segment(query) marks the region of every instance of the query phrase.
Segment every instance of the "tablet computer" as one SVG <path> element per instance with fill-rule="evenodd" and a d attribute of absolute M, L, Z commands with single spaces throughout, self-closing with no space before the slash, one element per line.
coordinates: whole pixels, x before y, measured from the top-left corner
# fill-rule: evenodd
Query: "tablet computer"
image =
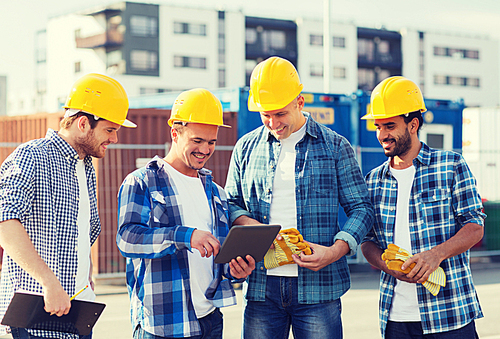
<path fill-rule="evenodd" d="M 273 241 L 282 227 L 279 225 L 236 225 L 231 228 L 218 254 L 213 261 L 216 263 L 227 263 L 239 256 L 243 258 L 247 255 L 251 255 L 255 260 L 255 262 L 261 261 L 270 247 Z"/>

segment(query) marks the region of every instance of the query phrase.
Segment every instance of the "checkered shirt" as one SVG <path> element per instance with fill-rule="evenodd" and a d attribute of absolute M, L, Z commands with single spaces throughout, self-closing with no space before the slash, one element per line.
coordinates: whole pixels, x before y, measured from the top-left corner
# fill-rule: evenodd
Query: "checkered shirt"
<path fill-rule="evenodd" d="M 482 212 L 482 203 L 476 188 L 476 182 L 462 156 L 454 152 L 434 150 L 423 143 L 417 158 L 413 161 L 416 171 L 409 203 L 409 222 L 412 252 L 417 253 L 429 250 L 451 238 L 467 223 L 483 224 L 485 216 Z M 440 265 L 446 274 L 446 286 L 442 288 L 438 295 L 434 296 L 420 284 L 417 285 L 418 302 L 424 334 L 437 333 L 453 330 L 464 326 L 473 320 L 483 316 L 473 283 L 469 263 L 469 251 L 445 260 Z M 397 191 L 397 182 L 390 172 L 389 161 L 371 171 L 366 178 L 370 194 L 375 210 L 375 225 L 364 240 L 374 242 L 379 248 L 384 249 L 393 242 L 396 213 Z M 382 272 L 380 287 L 380 322 L 382 337 L 384 336 L 396 281 L 394 277 Z"/>
<path fill-rule="evenodd" d="M 45 138 L 34 140 L 21 145 L 7 158 L 0 168 L 0 222 L 12 219 L 18 219 L 26 230 L 35 248 L 40 256 L 56 275 L 65 291 L 70 295 L 74 295 L 77 270 L 77 252 L 78 230 L 77 221 L 79 205 L 79 187 L 76 170 L 78 156 L 75 150 L 53 130 L 49 129 Z M 2 318 L 15 291 L 20 290 L 43 293 L 41 285 L 22 269 L 4 251 L 0 288 L 0 318 Z M 85 170 L 88 184 L 90 204 L 91 244 L 95 241 L 100 232 L 100 223 L 97 210 L 96 187 L 96 178 L 91 157 L 85 158 Z M 77 338 L 78 336 L 66 333 L 29 330 L 33 335 L 51 338 Z M 0 334 L 4 334 L 6 330 L 5 326 L 1 327 Z"/>
<path fill-rule="evenodd" d="M 373 212 L 366 186 L 353 150 L 346 139 L 326 127 L 315 122 L 309 114 L 304 112 L 307 119 L 306 132 L 303 139 L 296 144 L 295 183 L 297 218 L 297 228 L 303 236 L 305 240 L 325 246 L 331 246 L 338 239 L 346 241 L 353 255 L 372 224 Z M 268 225 L 274 178 L 280 151 L 280 143 L 269 131 L 266 127 L 262 126 L 240 138 L 233 152 L 225 188 L 227 192 L 232 222 L 243 214 Z M 332 301 L 341 297 L 350 287 L 350 276 L 345 256 L 317 272 L 299 267 L 298 280 L 298 301 L 303 304 L 313 304 Z M 266 271 L 262 260 L 250 276 L 246 298 L 253 301 L 265 301 Z M 339 202 L 349 219 L 341 229 L 338 222 Z"/>
<path fill-rule="evenodd" d="M 190 241 L 194 228 L 183 226 L 183 220 L 177 198 L 181 187 L 175 187 L 158 155 L 144 167 L 133 172 L 126 177 L 120 189 L 118 196 L 119 213 L 117 243 L 119 250 L 127 259 L 127 282 L 131 305 L 131 320 L 134 329 L 138 324 L 146 331 L 162 337 L 189 337 L 202 334 L 194 309 L 189 284 L 190 276 L 188 258 L 188 251 L 192 251 Z M 198 172 L 211 207 L 214 236 L 222 243 L 227 235 L 229 215 L 225 192 L 212 181 L 211 171 L 203 169 Z M 205 294 L 208 300 L 216 307 L 230 306 L 236 304 L 236 297 L 229 279 L 223 279 L 223 275 L 231 280 L 228 265 L 214 264 L 214 278 Z"/>

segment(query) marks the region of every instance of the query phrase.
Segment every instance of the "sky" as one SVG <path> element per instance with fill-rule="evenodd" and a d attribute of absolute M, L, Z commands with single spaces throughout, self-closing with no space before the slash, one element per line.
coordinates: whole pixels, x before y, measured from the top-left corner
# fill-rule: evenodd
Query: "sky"
<path fill-rule="evenodd" d="M 379 28 L 383 26 L 390 30 L 398 30 L 404 27 L 433 32 L 454 32 L 470 36 L 488 36 L 493 39 L 500 40 L 500 0 L 420 0 L 416 1 L 396 0 L 330 0 L 330 13 L 332 21 L 343 22 L 352 22 L 361 27 Z M 84 1 L 68 0 L 0 0 L 0 75 L 6 75 L 8 90 L 15 91 L 34 88 L 34 50 L 35 32 L 44 29 L 48 21 L 52 17 L 117 2 L 106 0 L 88 0 Z M 184 6 L 236 10 L 242 10 L 244 15 L 293 19 L 300 16 L 308 18 L 323 18 L 324 0 L 157 0 L 150 3 L 165 4 L 180 4 Z"/>

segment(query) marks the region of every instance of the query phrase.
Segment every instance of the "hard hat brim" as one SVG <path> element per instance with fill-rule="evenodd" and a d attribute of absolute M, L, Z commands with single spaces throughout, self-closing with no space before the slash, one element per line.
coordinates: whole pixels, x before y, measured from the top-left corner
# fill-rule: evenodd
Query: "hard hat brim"
<path fill-rule="evenodd" d="M 137 126 L 136 124 L 126 119 L 122 124 L 120 124 L 121 126 L 129 128 L 136 128 Z"/>

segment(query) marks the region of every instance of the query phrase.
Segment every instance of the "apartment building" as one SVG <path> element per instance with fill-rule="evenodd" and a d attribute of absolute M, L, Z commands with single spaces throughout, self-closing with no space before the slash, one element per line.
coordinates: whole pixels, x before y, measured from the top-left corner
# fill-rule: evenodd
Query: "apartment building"
<path fill-rule="evenodd" d="M 499 78 L 499 42 L 484 36 L 467 36 L 444 32 L 425 32 L 403 29 L 401 33 L 402 37 L 402 51 L 404 58 L 403 75 L 418 81 L 424 93 L 428 97 L 452 100 L 462 98 L 467 106 L 496 106 L 500 105 L 499 93 L 500 89 Z"/>
<path fill-rule="evenodd" d="M 241 87 L 249 84 L 250 73 L 257 63 L 270 56 L 277 55 L 287 58 L 297 67 L 306 91 L 323 92 L 323 19 L 296 17 L 288 20 L 246 16 L 243 12 L 175 5 L 126 2 L 119 2 L 112 5 L 51 18 L 45 30 L 38 32 L 36 42 L 36 94 L 29 104 L 37 111 L 60 111 L 72 82 L 87 72 L 98 72 L 111 75 L 123 83 L 130 97 L 200 87 L 211 89 L 226 87 Z M 498 42 L 483 36 L 465 36 L 451 33 L 429 32 L 407 29 L 393 30 L 359 27 L 353 23 L 331 22 L 329 43 L 330 52 L 329 68 L 331 93 L 349 94 L 359 90 L 370 91 L 380 80 L 393 75 L 404 75 L 419 83 L 427 98 L 454 100 L 462 97 L 468 106 L 490 106 L 499 105 L 500 82 Z M 8 106 L 9 115 L 19 111 L 15 102 Z M 13 101 L 20 97 L 12 94 Z"/>
<path fill-rule="evenodd" d="M 49 112 L 59 110 L 64 103 L 68 90 L 76 79 L 89 72 L 105 73 L 114 77 L 122 83 L 130 96 L 134 96 L 182 90 L 195 86 L 209 88 L 241 86 L 245 82 L 244 59 L 245 44 L 244 15 L 238 12 L 228 12 L 195 8 L 125 2 L 121 2 L 114 5 L 94 9 L 81 13 L 73 13 L 51 19 L 48 24 L 44 38 L 46 55 L 44 65 L 46 77 L 37 77 L 37 86 L 45 88 L 45 110 Z"/>

